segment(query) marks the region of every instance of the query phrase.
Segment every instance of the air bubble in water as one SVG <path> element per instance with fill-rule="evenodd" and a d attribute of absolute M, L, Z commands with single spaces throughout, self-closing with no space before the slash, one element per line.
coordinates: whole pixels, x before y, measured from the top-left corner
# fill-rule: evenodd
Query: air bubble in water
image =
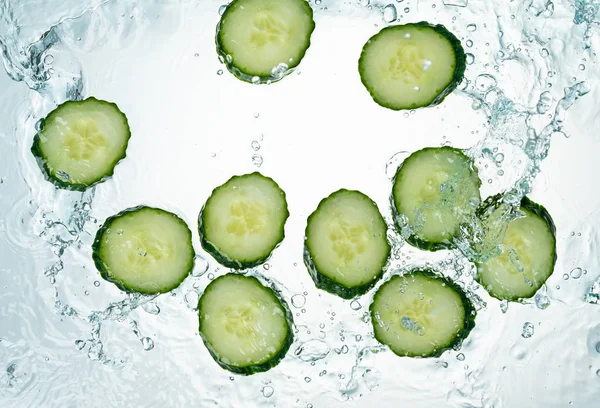
<path fill-rule="evenodd" d="M 192 271 L 192 276 L 195 277 L 199 277 L 205 274 L 209 268 L 209 264 L 207 260 L 200 256 L 196 256 L 195 261 L 195 265 Z"/>
<path fill-rule="evenodd" d="M 184 298 L 187 307 L 191 310 L 196 310 L 197 308 L 199 297 L 198 293 L 196 291 L 190 290 L 192 291 L 187 292 Z"/>
<path fill-rule="evenodd" d="M 508 301 L 506 300 L 504 300 L 500 302 L 500 308 L 502 312 L 502 313 L 506 313 L 508 309 Z"/>
<path fill-rule="evenodd" d="M 458 355 L 457 353 L 456 359 L 459 361 L 464 361 L 465 359 L 465 355 L 463 353 L 459 353 Z"/>
<path fill-rule="evenodd" d="M 469 53 L 465 54 L 466 60 L 467 65 L 472 65 L 475 61 L 475 56 L 473 54 Z"/>
<path fill-rule="evenodd" d="M 471 32 L 475 32 L 477 29 L 477 25 L 473 23 L 472 24 L 468 24 L 467 27 L 466 25 L 467 31 Z"/>
<path fill-rule="evenodd" d="M 523 334 L 521 334 L 523 338 L 529 338 L 533 336 L 534 332 L 534 326 L 532 323 L 528 322 L 526 322 L 523 326 L 522 333 Z"/>
<path fill-rule="evenodd" d="M 404 13 L 409 13 L 410 12 L 410 8 L 409 7 L 405 7 L 404 9 Z"/>
<path fill-rule="evenodd" d="M 272 77 L 277 79 L 281 79 L 287 73 L 289 68 L 287 64 L 283 63 L 280 63 L 274 67 L 270 72 Z"/>
<path fill-rule="evenodd" d="M 538 308 L 542 310 L 546 309 L 550 304 L 550 300 L 546 294 L 540 292 L 535 295 L 535 303 Z"/>
<path fill-rule="evenodd" d="M 577 267 L 572 270 L 571 269 L 570 276 L 574 279 L 579 279 L 582 275 L 583 271 L 581 268 Z"/>
<path fill-rule="evenodd" d="M 218 10 L 219 15 L 221 15 L 222 16 L 227 8 L 227 5 L 221 5 Z"/>
<path fill-rule="evenodd" d="M 477 89 L 482 92 L 486 92 L 497 85 L 497 83 L 496 79 L 492 75 L 486 74 L 480 74 L 476 79 L 476 80 L 475 84 Z"/>
<path fill-rule="evenodd" d="M 582 71 L 584 71 L 586 68 L 584 64 L 580 64 L 578 68 Z"/>
<path fill-rule="evenodd" d="M 269 398 L 274 394 L 274 390 L 273 387 L 269 386 L 264 386 L 261 391 L 264 398 Z"/>
<path fill-rule="evenodd" d="M 319 5 L 323 2 L 320 0 L 315 0 L 315 4 L 318 5 Z"/>
<path fill-rule="evenodd" d="M 49 54 L 45 56 L 43 61 L 45 65 L 49 65 L 53 63 L 54 59 L 54 58 L 52 54 Z"/>
<path fill-rule="evenodd" d="M 254 154 L 252 157 L 252 163 L 257 167 L 261 167 L 263 163 L 263 158 L 262 156 L 258 154 Z"/>
<path fill-rule="evenodd" d="M 356 311 L 357 310 L 361 309 L 362 306 L 359 301 L 355 300 L 353 300 L 350 304 L 351 309 Z"/>
<path fill-rule="evenodd" d="M 217 75 L 222 75 L 223 74 L 223 70 L 222 69 L 218 69 L 220 70 L 217 70 Z"/>
<path fill-rule="evenodd" d="M 473 41 L 471 40 L 467 40 L 466 43 L 467 47 L 472 47 L 473 45 Z"/>
<path fill-rule="evenodd" d="M 552 94 L 548 91 L 544 91 L 540 96 L 537 104 L 536 109 L 539 114 L 543 114 L 547 112 L 550 108 L 552 106 L 553 100 Z"/>
<path fill-rule="evenodd" d="M 142 309 L 148 313 L 153 315 L 157 315 L 160 313 L 160 309 L 158 305 L 156 303 L 152 302 L 148 302 L 143 304 L 142 305 Z"/>
<path fill-rule="evenodd" d="M 300 308 L 304 306 L 306 302 L 306 298 L 301 294 L 297 294 L 293 296 L 292 295 L 291 301 L 292 305 L 296 308 Z"/>
<path fill-rule="evenodd" d="M 390 23 L 396 20 L 397 18 L 397 10 L 394 4 L 389 4 L 383 8 L 383 18 L 386 23 Z"/>
<path fill-rule="evenodd" d="M 309 377 L 305 377 L 304 379 L 306 383 L 310 383 L 312 379 Z"/>
<path fill-rule="evenodd" d="M 100 282 L 98 281 L 94 281 L 94 283 L 93 283 L 95 287 L 99 287 L 100 286 Z"/>
<path fill-rule="evenodd" d="M 253 141 L 252 141 L 251 145 L 252 149 L 256 151 L 260 150 L 260 146 L 261 147 L 259 142 L 255 140 Z"/>
<path fill-rule="evenodd" d="M 141 341 L 143 348 L 145 351 L 149 351 L 153 349 L 154 347 L 154 341 L 149 337 L 144 337 L 139 341 Z"/>

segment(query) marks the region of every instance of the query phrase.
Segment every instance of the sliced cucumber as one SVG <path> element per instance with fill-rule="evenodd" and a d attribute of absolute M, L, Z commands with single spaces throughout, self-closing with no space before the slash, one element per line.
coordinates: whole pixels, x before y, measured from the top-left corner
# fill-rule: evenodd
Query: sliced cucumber
<path fill-rule="evenodd" d="M 47 179 L 60 188 L 81 191 L 110 177 L 117 163 L 125 157 L 129 139 L 131 134 L 127 118 L 114 103 L 99 100 L 92 97 L 81 101 L 68 101 L 59 106 L 45 118 L 38 133 L 35 138 L 31 149 Z"/>
<path fill-rule="evenodd" d="M 556 260 L 556 250 L 555 227 L 551 217 L 544 207 L 533 202 L 526 197 L 522 199 L 520 207 L 510 216 L 511 209 L 507 209 L 508 204 L 502 202 L 501 197 L 497 196 L 487 201 L 482 212 L 487 215 L 484 223 L 486 236 L 496 240 L 493 244 L 497 249 L 497 253 L 490 256 L 485 260 L 477 262 L 478 276 L 477 280 L 484 286 L 490 295 L 501 300 L 515 300 L 532 297 L 553 273 Z"/>
<path fill-rule="evenodd" d="M 310 38 L 315 27 L 312 8 L 305 0 L 233 0 L 227 7 L 218 26 L 216 38 L 217 50 L 230 72 L 244 81 L 256 83 L 275 82 L 287 74 L 300 63 L 310 45 Z"/>
<path fill-rule="evenodd" d="M 266 371 L 275 366 L 284 358 L 293 340 L 291 328 L 293 323 L 291 313 L 285 302 L 281 300 L 273 290 L 263 285 L 254 277 L 232 273 L 222 276 L 211 282 L 199 300 L 199 332 L 211 355 L 220 366 L 235 373 L 247 375 Z"/>
<path fill-rule="evenodd" d="M 203 248 L 215 257 L 218 262 L 227 267 L 238 269 L 250 268 L 265 262 L 284 237 L 284 227 L 289 214 L 285 194 L 275 181 L 257 172 L 250 174 L 233 177 L 224 184 L 214 189 L 199 215 L 199 232 Z"/>
<path fill-rule="evenodd" d="M 147 294 L 165 293 L 179 286 L 193 268 L 195 252 L 193 248 L 191 231 L 183 220 L 174 214 L 157 208 L 141 206 L 125 210 L 107 219 L 96 235 L 93 245 L 93 259 L 103 278 L 115 284 L 122 290 Z"/>
<path fill-rule="evenodd" d="M 453 91 L 462 80 L 466 65 L 466 59 L 464 51 L 459 40 L 443 26 L 421 22 L 387 27 L 369 39 L 363 48 L 359 61 L 359 72 L 363 83 L 376 103 L 384 107 L 394 110 L 412 109 L 440 104 L 447 95 Z"/>
<path fill-rule="evenodd" d="M 422 149 L 410 155 L 397 170 L 394 180 L 391 202 L 397 228 L 407 239 L 410 244 L 424 250 L 434 251 L 453 247 L 452 239 L 459 234 L 459 226 L 473 217 L 480 202 L 480 191 L 481 181 L 472 160 L 460 150 L 448 147 Z"/>
<path fill-rule="evenodd" d="M 361 192 L 342 189 L 322 200 L 315 211 L 309 216 L 305 236 L 304 260 L 308 270 L 317 287 L 347 299 L 364 294 L 375 284 L 382 274 L 390 253 L 390 246 L 387 240 L 387 226 L 375 203 Z"/>
<path fill-rule="evenodd" d="M 402 276 L 395 275 L 378 289 L 373 299 L 370 310 L 375 337 L 380 342 L 387 345 L 396 355 L 414 357 L 438 357 L 445 351 L 458 345 L 467 337 L 474 326 L 476 311 L 462 289 L 454 283 L 427 270 L 411 272 Z"/>

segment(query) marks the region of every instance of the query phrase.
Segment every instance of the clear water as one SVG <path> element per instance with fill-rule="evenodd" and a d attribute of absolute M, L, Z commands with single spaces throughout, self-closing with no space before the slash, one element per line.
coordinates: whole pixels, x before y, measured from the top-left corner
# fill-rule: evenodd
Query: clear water
<path fill-rule="evenodd" d="M 600 400 L 600 198 L 596 186 L 599 172 L 600 130 L 597 53 L 600 43 L 598 0 L 549 1 L 405 0 L 387 2 L 312 0 L 317 26 L 311 47 L 298 71 L 274 85 L 255 86 L 237 81 L 218 60 L 214 47 L 214 32 L 222 3 L 209 0 L 81 0 L 0 0 L 0 45 L 7 74 L 0 75 L 0 407 L 212 406 L 233 407 L 477 407 L 597 407 Z M 553 275 L 532 301 L 519 304 L 495 301 L 471 281 L 472 266 L 460 252 L 425 253 L 402 243 L 402 237 L 390 232 L 394 247 L 392 269 L 428 263 L 464 284 L 478 304 L 477 326 L 460 350 L 446 352 L 440 359 L 400 359 L 375 342 L 366 313 L 371 294 L 347 302 L 315 289 L 301 259 L 306 218 L 324 196 L 341 187 L 359 189 L 372 197 L 390 221 L 389 196 L 394 169 L 412 150 L 446 144 L 466 149 L 478 161 L 484 196 L 506 190 L 528 195 L 548 208 L 557 226 L 558 261 Z M 229 374 L 214 363 L 197 334 L 196 302 L 210 280 L 226 271 L 202 251 L 194 232 L 198 260 L 193 274 L 173 293 L 155 297 L 127 296 L 100 278 L 91 261 L 90 244 L 99 225 L 108 216 L 133 205 L 148 204 L 178 212 L 192 226 L 211 189 L 231 176 L 258 169 L 275 178 L 287 192 L 291 215 L 286 228 L 286 239 L 268 263 L 254 271 L 277 282 L 294 312 L 296 339 L 284 362 L 269 372 L 248 377 Z M 359 81 L 356 65 L 363 43 L 386 24 L 423 20 L 440 22 L 459 35 L 468 53 L 467 81 L 439 107 L 403 113 L 391 112 L 374 104 Z M 62 101 L 90 95 L 116 101 L 128 115 L 134 133 L 127 156 L 112 179 L 83 194 L 56 190 L 43 179 L 29 151 L 37 122 Z"/>

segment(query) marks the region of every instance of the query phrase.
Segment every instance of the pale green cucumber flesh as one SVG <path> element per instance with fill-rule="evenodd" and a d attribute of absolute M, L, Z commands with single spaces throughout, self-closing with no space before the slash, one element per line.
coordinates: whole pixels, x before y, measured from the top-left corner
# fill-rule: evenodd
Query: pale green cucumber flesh
<path fill-rule="evenodd" d="M 198 304 L 199 322 L 199 330 L 205 344 L 216 362 L 224 368 L 233 372 L 247 375 L 268 370 L 278 364 L 290 347 L 292 340 L 292 317 L 286 305 L 271 288 L 265 286 L 254 277 L 231 273 L 216 279 L 210 283 L 201 297 Z"/>
<path fill-rule="evenodd" d="M 480 203 L 480 194 L 479 190 L 481 183 L 476 169 L 471 159 L 458 149 L 447 147 L 422 149 L 410 155 L 399 168 L 394 179 L 391 201 L 397 228 L 401 230 L 408 228 L 408 242 L 421 249 L 434 251 L 453 247 L 452 239 L 458 235 L 460 225 L 471 219 Z"/>
<path fill-rule="evenodd" d="M 183 220 L 174 214 L 157 208 L 141 206 L 125 210 L 107 219 L 96 235 L 93 247 L 93 259 L 103 278 L 112 282 L 124 291 L 148 294 L 165 293 L 177 287 L 186 278 L 193 268 L 195 252 L 193 248 L 191 231 Z"/>
<path fill-rule="evenodd" d="M 394 276 L 377 290 L 370 308 L 372 322 L 376 339 L 387 346 L 397 355 L 413 357 L 431 357 L 441 355 L 444 351 L 459 345 L 468 335 L 474 326 L 475 310 L 462 289 L 452 282 L 427 271 L 415 271 L 402 276 Z"/>
<path fill-rule="evenodd" d="M 92 98 L 88 98 L 82 101 L 68 101 L 53 110 L 44 120 L 32 146 L 32 152 L 37 158 L 46 177 L 58 187 L 74 190 L 83 190 L 111 176 L 117 163 L 125 157 L 130 135 L 130 130 L 126 116 L 120 111 L 116 104 Z"/>
<path fill-rule="evenodd" d="M 203 248 L 214 256 L 217 261 L 228 267 L 242 269 L 258 265 L 266 261 L 276 247 L 284 239 L 284 227 L 289 214 L 285 194 L 274 180 L 259 173 L 255 172 L 250 174 L 235 176 L 214 190 L 201 211 L 199 218 L 199 232 Z"/>
<path fill-rule="evenodd" d="M 345 298 L 350 298 L 364 293 L 373 286 L 381 276 L 389 256 L 390 246 L 387 240 L 387 226 L 376 205 L 369 197 L 357 191 L 342 189 L 323 199 L 316 210 L 308 218 L 305 243 L 305 262 L 317 287 Z"/>

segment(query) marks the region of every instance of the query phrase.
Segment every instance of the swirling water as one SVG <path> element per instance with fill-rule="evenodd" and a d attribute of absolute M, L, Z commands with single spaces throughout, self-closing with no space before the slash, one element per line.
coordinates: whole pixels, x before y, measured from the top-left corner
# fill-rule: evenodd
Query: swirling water
<path fill-rule="evenodd" d="M 226 71 L 214 51 L 214 32 L 222 3 L 213 1 L 0 0 L 0 44 L 6 75 L 0 74 L 0 362 L 0 407 L 112 406 L 334 407 L 394 406 L 423 407 L 597 407 L 600 400 L 600 225 L 600 199 L 596 187 L 600 130 L 597 55 L 600 37 L 597 0 L 492 2 L 480 0 L 312 1 L 317 27 L 308 54 L 296 72 L 272 86 L 242 84 Z M 483 197 L 506 190 L 529 195 L 548 209 L 557 225 L 558 262 L 553 276 L 531 301 L 522 304 L 494 301 L 472 280 L 473 266 L 459 251 L 426 253 L 405 245 L 402 236 L 389 232 L 394 248 L 390 273 L 406 266 L 429 264 L 467 287 L 478 308 L 477 326 L 459 350 L 448 351 L 439 359 L 398 359 L 374 340 L 367 312 L 371 294 L 347 302 L 315 289 L 301 260 L 305 221 L 322 197 L 341 187 L 359 189 L 374 198 L 389 222 L 390 176 L 408 153 L 423 147 L 449 145 L 467 149 L 481 171 Z M 293 310 L 296 339 L 283 363 L 266 373 L 244 378 L 221 370 L 212 360 L 197 334 L 196 301 L 210 280 L 227 271 L 202 251 L 194 231 L 197 259 L 193 274 L 174 292 L 156 297 L 126 295 L 100 278 L 91 260 L 90 244 L 102 220 L 124 208 L 147 203 L 177 212 L 193 227 L 197 214 L 212 188 L 232 175 L 259 168 L 286 189 L 291 212 L 284 241 L 267 264 L 252 271 L 276 283 Z M 384 25 L 421 20 L 440 22 L 456 33 L 469 53 L 466 77 L 459 89 L 438 107 L 402 113 L 387 111 L 374 104 L 361 86 L 356 66 L 362 44 Z M 129 116 L 133 134 L 128 154 L 111 180 L 83 193 L 56 190 L 43 179 L 29 151 L 37 122 L 60 102 L 90 95 L 116 101 Z"/>

